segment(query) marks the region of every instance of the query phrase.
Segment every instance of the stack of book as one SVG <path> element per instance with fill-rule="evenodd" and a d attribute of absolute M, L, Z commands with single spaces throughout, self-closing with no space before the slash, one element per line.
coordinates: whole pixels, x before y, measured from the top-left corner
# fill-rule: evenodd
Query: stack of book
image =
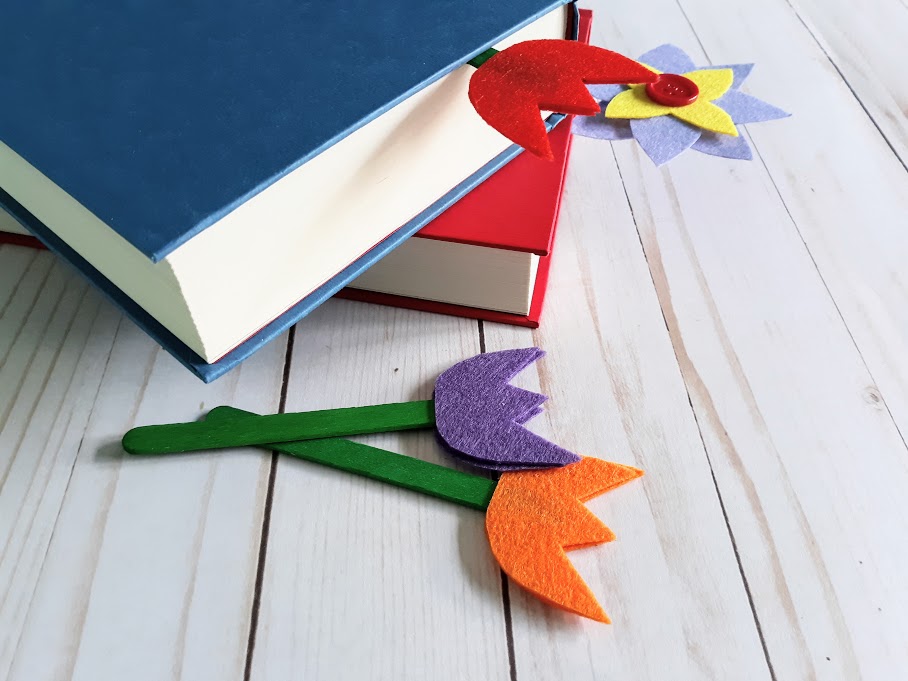
<path fill-rule="evenodd" d="M 208 0 L 193 0 L 168 12 L 156 4 L 126 9 L 21 3 L 0 26 L 0 39 L 22 62 L 0 73 L 2 91 L 17 93 L 13 105 L 0 108 L 0 216 L 0 241 L 46 246 L 76 267 L 173 355 L 206 381 L 215 379 L 332 296 L 531 326 L 539 323 L 570 142 L 570 121 L 548 116 L 554 163 L 523 154 L 477 116 L 466 94 L 473 56 L 534 38 L 587 39 L 589 24 L 567 0 L 513 0 L 509 3 L 430 3 L 402 0 L 365 12 L 351 12 L 336 4 L 286 0 L 227 9 Z"/>

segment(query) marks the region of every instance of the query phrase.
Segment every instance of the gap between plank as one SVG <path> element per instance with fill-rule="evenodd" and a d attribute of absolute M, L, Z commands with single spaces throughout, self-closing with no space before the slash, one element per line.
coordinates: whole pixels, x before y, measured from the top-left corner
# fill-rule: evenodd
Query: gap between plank
<path fill-rule="evenodd" d="M 750 145 L 763 167 L 771 184 L 793 227 L 798 235 L 811 262 L 851 341 L 864 368 L 880 395 L 880 399 L 904 446 L 908 449 L 908 442 L 889 406 L 852 331 L 815 258 L 774 177 L 753 138 L 748 134 Z M 908 167 L 898 154 L 892 145 L 829 54 L 792 4 L 791 0 L 786 0 L 797 18 L 858 102 L 879 133 L 905 170 L 908 171 Z M 711 63 L 708 53 L 698 35 L 680 0 L 675 1 L 688 24 L 706 58 Z"/>
<path fill-rule="evenodd" d="M 776 675 L 759 618 L 756 611 L 751 589 L 742 564 L 735 536 L 730 524 L 726 509 L 703 434 L 687 381 L 682 370 L 665 312 L 659 299 L 657 287 L 636 218 L 619 163 L 614 151 L 614 146 L 610 143 L 613 158 L 622 186 L 641 249 L 657 298 L 664 325 L 669 336 L 690 408 L 701 444 L 710 472 L 714 487 L 742 581 L 768 669 L 772 681 L 777 681 Z M 699 43 L 699 38 L 691 25 L 692 32 Z M 691 24 L 685 13 L 686 20 Z"/>
<path fill-rule="evenodd" d="M 516 659 L 514 645 L 512 613 L 509 591 L 509 581 L 507 576 L 503 570 L 499 569 L 501 581 L 502 603 L 504 615 L 506 642 L 510 676 L 510 681 L 517 681 L 516 664 Z M 487 353 L 486 346 L 483 320 L 478 320 L 478 329 L 481 355 Z"/>
<path fill-rule="evenodd" d="M 21 638 L 25 631 L 25 627 L 35 594 L 47 567 L 47 557 L 56 535 L 65 500 L 69 490 L 77 463 L 83 448 L 85 432 L 84 430 L 79 441 L 61 498 L 61 502 L 54 519 L 50 535 L 44 549 L 34 586 L 26 610 L 25 620 L 19 631 L 15 642 L 11 648 L 13 652 L 9 668 L 12 669 L 18 657 Z M 85 422 L 85 430 L 87 430 L 97 405 L 99 395 L 108 371 L 113 350 L 122 325 L 123 318 L 121 316 L 114 331 L 103 370 L 93 397 L 92 404 Z M 81 352 L 72 376 L 65 392 L 68 395 L 72 379 L 78 370 L 78 365 L 89 343 L 87 338 L 86 343 Z M 92 320 L 91 328 L 93 329 L 99 315 L 99 311 Z M 137 402 L 137 404 L 141 401 L 144 391 L 144 385 Z M 84 612 L 80 620 L 80 625 L 84 623 Z M 79 641 L 81 646 L 81 625 L 79 629 L 80 636 Z M 75 654 L 70 658 L 75 660 Z M 68 337 L 69 328 L 66 333 Z"/>
<path fill-rule="evenodd" d="M 908 172 L 908 165 L 906 165 L 906 160 L 901 157 L 888 137 L 852 86 L 848 79 L 844 74 L 818 37 L 791 0 L 785 0 L 798 20 L 810 36 L 839 76 L 861 108 L 870 120 L 888 147 L 902 166 L 905 171 Z"/>
<path fill-rule="evenodd" d="M 271 520 L 271 512 L 273 502 L 278 454 L 272 450 L 271 456 L 264 508 L 252 604 L 250 614 L 250 626 L 243 677 L 244 681 L 249 681 L 251 677 L 251 668 L 255 646 L 258 622 L 261 602 L 261 595 L 267 551 Z M 290 370 L 295 338 L 296 327 L 294 326 L 289 330 L 284 366 L 278 412 L 285 413 Z"/>
<path fill-rule="evenodd" d="M 889 417 L 904 446 L 908 449 L 908 442 L 900 427 L 899 423 L 894 417 L 886 399 L 846 319 L 839 305 L 819 267 L 807 242 L 782 195 L 780 190 L 765 161 L 751 138 L 751 145 L 767 173 L 769 179 L 797 234 L 800 239 L 809 258 L 816 271 L 817 275 L 827 294 L 865 370 L 870 378 L 880 397 L 880 401 Z"/>

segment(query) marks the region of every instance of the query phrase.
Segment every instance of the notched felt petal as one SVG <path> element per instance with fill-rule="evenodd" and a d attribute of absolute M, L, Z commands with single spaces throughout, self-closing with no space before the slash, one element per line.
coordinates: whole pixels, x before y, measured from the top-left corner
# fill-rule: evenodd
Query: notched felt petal
<path fill-rule="evenodd" d="M 491 57 L 477 69 L 470 80 L 469 97 L 477 113 L 490 125 L 506 137 L 536 155 L 551 160 L 553 156 L 540 114 L 540 110 L 579 115 L 596 115 L 599 111 L 599 102 L 587 89 L 588 84 L 639 83 L 651 82 L 656 76 L 653 72 L 634 61 L 614 52 L 575 41 L 559 40 L 532 40 L 515 44 Z"/>
<path fill-rule="evenodd" d="M 435 415 L 437 432 L 445 444 L 467 462 L 499 470 L 517 468 L 562 466 L 579 460 L 578 456 L 527 430 L 523 424 L 541 411 L 540 406 L 547 399 L 544 395 L 511 385 L 510 380 L 526 367 L 545 354 L 538 348 L 526 348 L 481 354 L 456 364 L 438 377 L 435 387 Z"/>
<path fill-rule="evenodd" d="M 585 456 L 581 461 L 559 469 L 506 473 L 501 476 L 487 511 L 486 528 L 493 554 L 506 574 L 518 584 L 546 602 L 568 611 L 602 622 L 610 621 L 590 589 L 573 567 L 565 552 L 571 549 L 591 546 L 611 541 L 615 538 L 615 534 L 584 506 L 583 502 L 643 475 L 639 469 Z"/>

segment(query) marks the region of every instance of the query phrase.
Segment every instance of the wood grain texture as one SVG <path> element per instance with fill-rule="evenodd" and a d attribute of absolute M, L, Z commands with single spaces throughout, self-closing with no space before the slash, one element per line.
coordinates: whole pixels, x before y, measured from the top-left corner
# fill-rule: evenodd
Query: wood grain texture
<path fill-rule="evenodd" d="M 891 540 L 908 530 L 902 491 L 908 483 L 907 451 L 874 380 L 878 375 L 883 397 L 890 388 L 898 406 L 904 357 L 890 356 L 896 376 L 889 376 L 873 350 L 889 351 L 906 341 L 905 328 L 895 333 L 888 313 L 904 316 L 894 305 L 905 293 L 894 285 L 897 259 L 904 263 L 905 234 L 892 222 L 906 201 L 904 170 L 785 2 L 727 3 L 721 14 L 699 0 L 652 1 L 653 19 L 645 25 L 633 24 L 631 9 L 618 5 L 599 27 L 616 48 L 668 39 L 686 47 L 697 61 L 705 61 L 699 42 L 715 62 L 757 61 L 750 90 L 796 112 L 796 117 L 778 124 L 750 125 L 750 134 L 765 163 L 742 164 L 689 154 L 662 171 L 654 168 L 633 145 L 615 145 L 619 165 L 662 308 L 720 490 L 776 678 L 880 679 L 895 676 L 906 664 L 908 588 L 899 576 L 908 565 L 908 554 Z M 871 328 L 885 322 L 891 331 L 880 344 L 849 313 L 858 309 Z M 883 305 L 874 312 L 858 300 L 870 287 Z M 833 143 L 827 136 L 836 128 L 851 131 Z M 774 27 L 772 31 L 754 31 L 757 25 Z M 885 311 L 872 321 L 865 314 Z"/>
<path fill-rule="evenodd" d="M 908 165 L 908 81 L 904 68 L 906 49 L 904 38 L 908 33 L 908 4 L 903 0 L 877 0 L 861 4 L 860 11 L 853 11 L 855 6 L 845 0 L 790 0 L 793 8 L 841 74 L 861 106 L 866 110 L 904 164 Z"/>
<path fill-rule="evenodd" d="M 499 679 L 891 681 L 908 669 L 908 551 L 904 547 L 908 477 L 908 202 L 906 86 L 901 67 L 908 4 L 903 0 L 850 4 L 840 0 L 642 0 L 636 3 L 595 1 L 594 43 L 634 56 L 665 41 L 680 45 L 701 63 L 757 62 L 744 90 L 794 113 L 793 118 L 748 127 L 757 158 L 749 164 L 689 153 L 659 170 L 631 143 L 576 139 L 547 306 L 539 332 L 475 322 L 347 302 L 332 302 L 297 326 L 286 391 L 287 411 L 429 398 L 438 372 L 480 351 L 540 345 L 550 354 L 517 380 L 552 397 L 531 427 L 572 450 L 644 468 L 647 476 L 588 504 L 619 536 L 614 543 L 570 554 L 615 624 L 585 622 L 544 605 L 503 581 L 489 550 L 482 513 L 303 461 L 248 450 L 125 460 L 116 442 L 133 425 L 191 420 L 219 403 L 270 414 L 280 405 L 286 351 L 281 340 L 209 387 L 195 380 L 47 253 L 0 245 L 0 678 L 14 681 L 208 679 L 292 679 Z M 357 437 L 370 444 L 453 467 L 430 432 Z"/>
<path fill-rule="evenodd" d="M 275 343 L 227 379 L 205 387 L 47 253 L 35 256 L 24 249 L 0 249 L 0 272 L 22 260 L 29 266 L 0 316 L 0 458 L 0 633 L 0 678 L 13 680 L 84 679 L 242 678 L 270 457 L 248 451 L 159 459 L 126 459 L 118 444 L 123 432 L 135 423 L 192 418 L 210 403 L 229 402 L 268 412 L 277 408 L 283 362 L 281 343 Z"/>
<path fill-rule="evenodd" d="M 538 384 L 521 385 L 549 395 L 545 416 L 530 423 L 569 450 L 643 468 L 645 477 L 586 504 L 618 535 L 614 543 L 569 554 L 613 621 L 611 627 L 585 622 L 546 607 L 512 585 L 514 644 L 518 679 L 664 679 L 669 668 L 673 679 L 770 679 L 770 675 L 702 443 L 659 306 L 610 147 L 594 140 L 577 138 L 568 180 L 545 327 L 533 332 L 492 324 L 484 325 L 488 351 L 538 344 L 549 352 L 538 364 Z"/>
<path fill-rule="evenodd" d="M 253 679 L 351 680 L 356 679 L 509 679 L 509 670 L 500 575 L 485 538 L 483 514 L 419 494 L 282 456 L 278 460 L 259 617 L 251 670 Z M 480 352 L 476 322 L 344 301 L 331 301 L 297 328 L 288 386 L 286 409 L 296 411 L 429 398 L 437 375 L 452 364 Z M 364 436 L 363 442 L 452 467 L 454 460 L 444 455 L 431 432 Z"/>
<path fill-rule="evenodd" d="M 721 61 L 758 61 L 747 85 L 752 93 L 763 95 L 795 114 L 792 120 L 749 126 L 749 133 L 778 195 L 812 258 L 903 437 L 908 437 L 908 338 L 908 281 L 905 268 L 908 251 L 908 174 L 860 103 L 785 0 L 732 0 L 719 15 L 708 2 L 682 0 L 684 15 L 673 0 L 652 0 L 657 11 L 665 10 L 677 23 L 689 18 L 709 58 Z M 844 26 L 852 24 L 851 16 L 843 16 L 839 23 Z M 761 33 L 752 29 L 761 24 L 772 28 Z M 879 23 L 880 33 L 892 28 Z"/>

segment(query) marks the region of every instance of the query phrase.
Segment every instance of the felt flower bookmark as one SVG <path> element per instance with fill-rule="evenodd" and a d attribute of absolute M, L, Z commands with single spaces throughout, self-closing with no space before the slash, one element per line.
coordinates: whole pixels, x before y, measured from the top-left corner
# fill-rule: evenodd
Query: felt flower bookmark
<path fill-rule="evenodd" d="M 583 43 L 561 40 L 535 40 L 519 43 L 499 52 L 492 48 L 468 63 L 478 68 L 470 80 L 469 97 L 477 113 L 501 134 L 539 157 L 553 159 L 540 110 L 575 115 L 573 133 L 606 140 L 635 139 L 657 165 L 664 164 L 689 148 L 706 154 L 750 161 L 752 152 L 737 126 L 787 117 L 788 113 L 738 90 L 754 65 L 750 64 L 696 67 L 688 55 L 673 45 L 663 45 L 646 53 L 637 62 L 614 52 Z"/>
<path fill-rule="evenodd" d="M 600 110 L 595 116 L 574 118 L 572 130 L 574 134 L 605 140 L 635 139 L 656 165 L 662 165 L 690 148 L 705 154 L 735 159 L 752 160 L 752 152 L 745 138 L 739 134 L 738 126 L 788 117 L 788 113 L 738 89 L 752 70 L 753 64 L 697 67 L 684 51 L 672 45 L 662 45 L 642 55 L 639 61 L 658 75 L 657 81 L 643 85 L 594 85 L 589 88 L 591 95 L 600 102 Z"/>
<path fill-rule="evenodd" d="M 537 348 L 483 354 L 456 364 L 438 377 L 434 401 L 262 416 L 227 407 L 216 407 L 202 422 L 143 427 L 131 430 L 123 439 L 124 449 L 133 454 L 158 454 L 252 444 L 441 498 L 486 512 L 486 528 L 492 552 L 504 572 L 517 583 L 552 605 L 597 621 L 610 621 L 565 554 L 567 550 L 609 542 L 616 536 L 584 506 L 583 502 L 643 475 L 637 468 L 571 453 L 524 428 L 525 423 L 540 412 L 545 396 L 510 385 L 510 379 L 544 354 Z M 344 439 L 338 436 L 433 426 L 444 443 L 457 457 L 472 464 L 504 471 L 498 480 L 456 470 Z"/>

